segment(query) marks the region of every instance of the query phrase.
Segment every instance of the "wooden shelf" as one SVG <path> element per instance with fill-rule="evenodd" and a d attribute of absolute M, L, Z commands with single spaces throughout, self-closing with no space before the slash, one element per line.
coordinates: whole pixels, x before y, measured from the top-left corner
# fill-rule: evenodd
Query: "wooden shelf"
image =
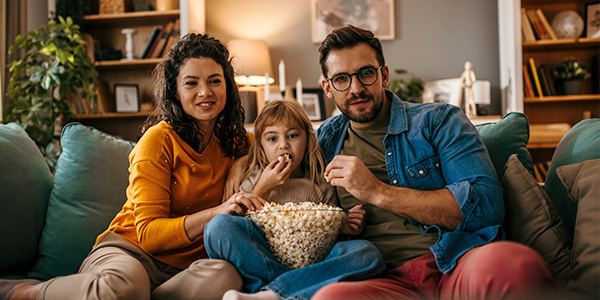
<path fill-rule="evenodd" d="M 102 69 L 108 68 L 127 67 L 133 67 L 137 66 L 142 67 L 151 66 L 159 63 L 163 59 L 159 58 L 151 58 L 149 59 L 144 59 L 122 60 L 118 60 L 96 61 L 95 63 L 97 68 Z"/>
<path fill-rule="evenodd" d="M 524 98 L 524 103 L 537 103 L 558 102 L 581 101 L 600 101 L 600 94 L 583 94 L 581 95 L 565 95 L 555 96 L 533 97 L 528 97 Z"/>
<path fill-rule="evenodd" d="M 543 40 L 533 41 L 529 42 L 523 41 L 522 45 L 524 50 L 531 51 L 539 50 L 543 50 L 568 49 L 566 50 L 581 48 L 591 48 L 600 46 L 600 38 L 578 38 L 574 39 L 569 39 L 547 40 Z"/>
<path fill-rule="evenodd" d="M 111 113 L 89 114 L 78 114 L 77 113 L 76 118 L 81 120 L 90 119 L 98 119 L 119 118 L 138 118 L 147 117 L 152 113 L 150 112 L 138 112 L 136 113 Z"/>
<path fill-rule="evenodd" d="M 180 10 L 171 10 L 169 11 L 154 11 L 130 12 L 111 14 L 85 15 L 84 18 L 86 27 L 93 28 L 123 27 L 130 26 L 149 26 L 159 23 L 165 23 L 180 17 Z"/>
<path fill-rule="evenodd" d="M 557 147 L 558 145 L 558 143 L 528 143 L 527 146 L 528 149 L 553 149 Z"/>

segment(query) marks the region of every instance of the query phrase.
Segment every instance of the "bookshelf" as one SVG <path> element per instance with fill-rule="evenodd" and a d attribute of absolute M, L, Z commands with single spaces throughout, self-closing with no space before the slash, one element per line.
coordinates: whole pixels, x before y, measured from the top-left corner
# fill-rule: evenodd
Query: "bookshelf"
<path fill-rule="evenodd" d="M 133 36 L 134 60 L 104 60 L 95 62 L 100 80 L 106 82 L 112 98 L 108 101 L 114 101 L 114 84 L 134 84 L 138 86 L 140 103 L 152 103 L 152 82 L 151 73 L 155 66 L 160 62 L 162 58 L 151 58 L 141 59 L 154 29 L 179 19 L 181 24 L 179 32 L 183 35 L 190 31 L 199 32 L 204 32 L 204 0 L 179 0 L 180 9 L 161 11 L 144 11 L 107 14 L 92 14 L 84 16 L 84 32 L 91 35 L 97 44 L 105 48 L 112 48 L 121 50 L 125 56 L 125 37 L 120 31 L 125 28 L 132 28 L 137 31 Z M 151 112 L 146 111 L 137 113 L 125 113 L 107 112 L 95 114 L 76 114 L 77 121 L 115 135 L 135 141 L 141 136 L 140 127 Z M 148 1 L 155 6 L 154 1 Z"/>
<path fill-rule="evenodd" d="M 541 9 L 549 23 L 561 11 L 574 10 L 585 20 L 585 7 L 592 0 L 509 0 L 499 2 L 500 57 L 501 63 L 501 87 L 505 96 L 507 111 L 521 111 L 526 114 L 532 127 L 530 142 L 528 146 L 535 163 L 543 163 L 551 159 L 553 152 L 564 132 L 559 130 L 554 133 L 534 132 L 545 127 L 537 125 L 545 124 L 549 127 L 558 124 L 572 126 L 585 118 L 600 118 L 600 95 L 598 91 L 598 74 L 600 50 L 600 38 L 585 38 L 585 29 L 581 37 L 566 39 L 548 39 L 532 41 L 523 41 L 521 23 L 521 9 L 532 10 Z M 538 97 L 524 97 L 524 79 L 522 66 L 533 58 L 537 66 L 544 65 L 551 74 L 559 63 L 569 57 L 573 57 L 586 66 L 587 70 L 592 73 L 592 78 L 583 81 L 581 94 L 575 95 L 562 95 L 560 86 L 554 85 L 558 95 Z M 539 140 L 540 135 L 547 139 Z"/>

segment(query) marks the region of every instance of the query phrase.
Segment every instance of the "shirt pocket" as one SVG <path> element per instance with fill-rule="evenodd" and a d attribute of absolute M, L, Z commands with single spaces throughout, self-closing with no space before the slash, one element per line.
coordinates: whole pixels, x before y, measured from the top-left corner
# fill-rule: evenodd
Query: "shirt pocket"
<path fill-rule="evenodd" d="M 441 166 L 437 155 L 430 155 L 417 161 L 417 162 L 411 165 L 407 168 L 409 176 L 411 180 L 414 187 L 421 190 L 430 190 L 441 189 L 446 185 L 443 176 L 441 172 Z"/>

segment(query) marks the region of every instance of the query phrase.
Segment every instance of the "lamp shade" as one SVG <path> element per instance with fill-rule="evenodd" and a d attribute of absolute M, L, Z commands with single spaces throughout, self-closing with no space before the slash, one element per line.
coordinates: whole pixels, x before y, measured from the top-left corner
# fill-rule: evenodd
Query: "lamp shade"
<path fill-rule="evenodd" d="M 245 39 L 236 39 L 229 41 L 228 46 L 232 60 L 232 64 L 236 73 L 236 83 L 243 85 L 264 85 L 266 80 L 265 74 L 269 73 L 268 83 L 270 84 L 274 82 L 273 73 L 270 55 L 268 47 L 264 41 Z"/>

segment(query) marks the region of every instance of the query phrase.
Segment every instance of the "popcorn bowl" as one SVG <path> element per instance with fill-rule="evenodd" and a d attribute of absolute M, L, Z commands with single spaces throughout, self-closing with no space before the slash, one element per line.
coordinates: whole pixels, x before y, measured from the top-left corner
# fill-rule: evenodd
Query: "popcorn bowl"
<path fill-rule="evenodd" d="M 338 237 L 345 219 L 345 212 L 340 208 L 325 204 L 309 202 L 278 204 L 270 202 L 265 204 L 261 210 L 247 213 L 246 216 L 256 223 L 265 233 L 272 253 L 279 262 L 291 269 L 303 267 L 323 260 L 328 254 Z"/>

